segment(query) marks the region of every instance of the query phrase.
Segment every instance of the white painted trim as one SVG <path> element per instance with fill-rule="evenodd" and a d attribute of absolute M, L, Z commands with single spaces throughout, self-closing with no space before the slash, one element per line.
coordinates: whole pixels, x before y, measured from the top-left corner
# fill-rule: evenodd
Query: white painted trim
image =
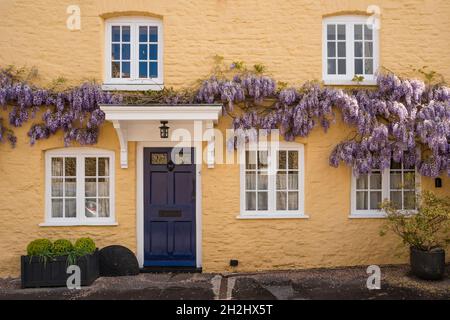
<path fill-rule="evenodd" d="M 310 218 L 304 213 L 305 199 L 305 187 L 304 183 L 305 175 L 304 144 L 293 142 L 287 142 L 283 141 L 278 143 L 278 148 L 269 145 L 268 164 L 269 179 L 268 196 L 268 210 L 262 211 L 250 211 L 245 209 L 245 152 L 244 148 L 241 149 L 239 154 L 240 178 L 240 213 L 239 218 L 245 219 L 264 218 L 274 219 L 285 218 Z M 298 185 L 299 207 L 297 211 L 286 210 L 282 211 L 277 211 L 275 206 L 276 200 L 276 192 L 275 188 L 276 182 L 276 169 L 277 163 L 271 160 L 277 159 L 276 154 L 278 150 L 294 150 L 299 152 Z M 264 150 L 260 148 L 259 150 Z"/>
<path fill-rule="evenodd" d="M 222 111 L 222 105 L 198 105 L 194 106 L 188 105 L 177 106 L 163 105 L 152 106 L 138 105 L 127 106 L 125 105 L 120 106 L 100 105 L 101 110 L 105 112 L 105 116 L 106 120 L 137 120 L 141 121 L 146 120 L 165 120 L 169 121 L 174 120 L 183 120 L 187 121 L 194 120 L 209 120 L 217 123 Z"/>
<path fill-rule="evenodd" d="M 130 16 L 119 17 L 107 19 L 105 23 L 104 74 L 104 81 L 106 90 L 153 90 L 152 85 L 157 90 L 161 90 L 163 85 L 164 73 L 164 30 L 162 20 L 150 17 Z M 139 53 L 138 40 L 139 32 L 138 27 L 142 25 L 158 27 L 158 77 L 149 79 L 139 79 L 138 74 L 139 68 L 138 64 L 139 60 Z M 130 25 L 130 79 L 116 79 L 111 77 L 111 25 Z M 136 85 L 133 87 L 127 87 L 130 85 Z M 145 85 L 141 87 L 138 86 Z"/>
<path fill-rule="evenodd" d="M 255 215 L 257 214 L 253 215 L 240 215 L 236 216 L 236 219 L 243 220 L 248 220 L 267 219 L 307 219 L 311 218 L 307 215 L 303 214 L 265 214 Z"/>
<path fill-rule="evenodd" d="M 354 24 L 367 24 L 369 16 L 347 15 L 342 16 L 332 16 L 323 19 L 322 24 L 322 79 L 326 85 L 361 85 L 366 86 L 376 85 L 376 73 L 380 65 L 380 50 L 379 31 L 375 27 L 373 30 L 373 75 L 364 75 L 364 81 L 358 83 L 353 81 L 352 80 L 355 75 L 354 66 L 354 27 L 353 29 Z M 346 28 L 346 75 L 327 75 L 327 24 L 345 24 Z"/>
<path fill-rule="evenodd" d="M 155 91 L 160 91 L 164 89 L 164 85 L 163 83 L 159 84 L 156 83 L 152 84 L 115 84 L 105 83 L 103 84 L 102 85 L 102 90 L 109 91 L 146 91 L 150 90 Z"/>
<path fill-rule="evenodd" d="M 114 151 L 86 147 L 86 148 L 81 147 L 79 148 L 64 148 L 45 151 L 45 216 L 44 223 L 39 224 L 39 226 L 67 226 L 71 225 L 96 226 L 114 225 L 117 224 L 115 216 L 115 155 Z M 77 181 L 76 194 L 77 218 L 55 218 L 51 216 L 51 157 L 77 157 L 77 168 L 76 166 L 77 173 L 76 177 Z M 110 160 L 109 176 L 110 182 L 110 216 L 107 218 L 89 218 L 85 217 L 84 210 L 85 189 L 84 180 L 84 161 L 80 161 L 89 156 L 94 157 L 108 157 Z"/>
<path fill-rule="evenodd" d="M 143 169 L 143 152 L 144 148 L 149 147 L 157 148 L 158 147 L 173 147 L 180 142 L 174 141 L 153 142 L 147 141 L 145 142 L 138 142 L 136 149 L 137 154 L 136 159 L 136 216 L 137 214 L 136 221 L 137 251 L 136 253 L 140 268 L 144 266 L 144 208 L 143 204 L 144 200 Z M 196 264 L 197 268 L 202 268 L 202 198 L 201 177 L 202 161 L 194 161 L 196 164 Z M 195 154 L 196 156 L 198 154 L 197 149 L 202 150 L 202 142 L 194 142 Z"/>
<path fill-rule="evenodd" d="M 42 227 L 56 227 L 75 226 L 118 226 L 118 223 L 116 222 L 103 222 L 93 223 L 89 222 L 85 223 L 81 223 L 61 222 L 49 222 L 47 223 L 40 223 L 39 226 Z"/>

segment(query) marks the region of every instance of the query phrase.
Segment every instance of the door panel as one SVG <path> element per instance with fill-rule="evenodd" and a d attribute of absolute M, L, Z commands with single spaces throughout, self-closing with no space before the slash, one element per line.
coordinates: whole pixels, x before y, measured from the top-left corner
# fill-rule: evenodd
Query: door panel
<path fill-rule="evenodd" d="M 192 149 L 189 156 L 193 157 L 188 161 L 178 161 L 176 165 L 171 153 L 172 148 L 144 148 L 144 266 L 196 266 L 196 249 L 195 198 L 196 183 L 195 166 L 193 159 L 194 153 Z"/>

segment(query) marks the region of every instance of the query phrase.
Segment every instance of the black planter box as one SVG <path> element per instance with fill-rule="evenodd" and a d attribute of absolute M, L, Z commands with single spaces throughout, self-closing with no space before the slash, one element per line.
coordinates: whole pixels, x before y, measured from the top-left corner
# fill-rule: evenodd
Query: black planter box
<path fill-rule="evenodd" d="M 443 278 L 445 273 L 445 251 L 441 248 L 437 248 L 430 251 L 425 251 L 412 247 L 410 249 L 410 263 L 413 274 L 422 279 L 427 280 L 439 280 Z"/>
<path fill-rule="evenodd" d="M 37 257 L 21 256 L 21 282 L 22 288 L 45 287 L 65 287 L 67 279 L 71 275 L 66 272 L 69 265 L 67 261 L 67 256 L 61 256 L 54 259 L 48 259 L 45 263 Z M 99 276 L 99 262 L 98 249 L 92 254 L 86 255 L 78 258 L 76 264 L 80 267 L 81 275 L 81 286 L 90 286 Z"/>

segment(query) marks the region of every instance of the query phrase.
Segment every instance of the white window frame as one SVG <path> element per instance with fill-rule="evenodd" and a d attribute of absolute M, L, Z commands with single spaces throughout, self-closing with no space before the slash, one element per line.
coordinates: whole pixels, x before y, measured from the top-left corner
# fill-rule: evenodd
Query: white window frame
<path fill-rule="evenodd" d="M 102 87 L 105 90 L 125 90 L 129 91 L 144 90 L 162 90 L 164 87 L 163 78 L 164 80 L 163 69 L 163 42 L 164 38 L 163 33 L 163 22 L 159 19 L 148 17 L 120 17 L 109 19 L 105 21 L 104 73 L 104 83 Z M 143 79 L 139 79 L 139 26 L 153 26 L 158 28 L 158 78 Z M 113 24 L 115 26 L 130 26 L 130 78 L 125 79 L 121 78 L 112 78 L 111 69 L 111 33 Z"/>
<path fill-rule="evenodd" d="M 355 75 L 354 60 L 354 24 L 367 24 L 368 16 L 359 16 L 351 15 L 349 16 L 336 16 L 324 18 L 322 24 L 322 79 L 326 85 L 356 85 L 357 83 L 352 80 Z M 345 24 L 346 32 L 346 75 L 328 75 L 327 70 L 327 24 Z M 363 75 L 365 79 L 357 84 L 361 85 L 376 85 L 376 73 L 379 67 L 379 32 L 377 28 L 373 28 L 373 75 L 369 76 Z"/>
<path fill-rule="evenodd" d="M 115 154 L 113 151 L 91 148 L 65 148 L 52 150 L 45 152 L 45 222 L 40 224 L 40 226 L 90 226 L 117 225 L 115 218 Z M 51 159 L 57 157 L 72 157 L 77 158 L 76 171 L 77 186 L 76 193 L 76 198 L 77 210 L 75 218 L 58 218 L 52 217 L 51 202 L 51 192 L 52 166 Z M 110 216 L 101 218 L 87 218 L 85 215 L 85 184 L 84 157 L 105 157 L 109 158 L 109 170 L 110 188 L 109 192 L 110 196 Z"/>
<path fill-rule="evenodd" d="M 381 210 L 372 209 L 362 210 L 356 210 L 356 183 L 357 179 L 356 175 L 352 172 L 351 185 L 351 211 L 349 217 L 352 218 L 386 218 L 386 214 Z M 390 183 L 390 174 L 391 168 L 381 171 L 382 179 L 382 201 L 386 200 L 390 200 L 390 190 L 391 192 Z M 416 169 L 415 171 L 415 185 L 416 183 L 415 191 L 416 195 L 420 192 L 421 176 Z M 404 210 L 410 212 L 415 212 L 418 210 Z M 397 168 L 392 170 L 398 170 Z M 403 166 L 402 169 L 403 172 Z"/>
<path fill-rule="evenodd" d="M 268 148 L 253 148 L 248 146 L 239 150 L 240 182 L 240 214 L 236 217 L 239 219 L 268 219 L 301 218 L 309 218 L 304 211 L 305 188 L 304 179 L 305 175 L 304 154 L 304 144 L 293 142 L 280 142 L 273 144 L 268 144 Z M 259 151 L 263 151 L 268 150 L 268 210 L 261 211 L 253 210 L 246 210 L 246 187 L 245 183 L 246 179 L 245 154 L 246 150 Z M 277 159 L 277 151 L 298 151 L 298 210 L 276 210 L 276 177 L 277 165 L 276 161 L 272 161 L 272 159 Z"/>

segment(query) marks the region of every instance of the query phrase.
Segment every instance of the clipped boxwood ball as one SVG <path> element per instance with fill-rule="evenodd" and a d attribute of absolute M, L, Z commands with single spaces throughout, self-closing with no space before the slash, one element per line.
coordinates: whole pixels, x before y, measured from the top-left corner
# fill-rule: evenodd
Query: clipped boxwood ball
<path fill-rule="evenodd" d="M 73 250 L 73 246 L 71 242 L 69 240 L 65 239 L 59 239 L 53 242 L 52 253 L 57 256 L 62 256 L 67 255 Z"/>
<path fill-rule="evenodd" d="M 52 242 L 48 239 L 37 239 L 35 240 L 30 242 L 27 247 L 27 255 L 32 256 L 40 256 L 47 255 L 51 252 L 52 248 Z"/>
<path fill-rule="evenodd" d="M 112 277 L 119 276 L 124 276 L 135 275 L 139 274 L 139 265 L 137 260 L 133 252 L 127 248 L 119 245 L 113 245 L 101 249 L 99 252 L 100 276 Z"/>
<path fill-rule="evenodd" d="M 74 247 L 77 251 L 83 254 L 91 254 L 95 251 L 96 247 L 95 243 L 91 238 L 85 237 L 87 238 L 80 238 L 77 240 L 76 241 Z"/>

